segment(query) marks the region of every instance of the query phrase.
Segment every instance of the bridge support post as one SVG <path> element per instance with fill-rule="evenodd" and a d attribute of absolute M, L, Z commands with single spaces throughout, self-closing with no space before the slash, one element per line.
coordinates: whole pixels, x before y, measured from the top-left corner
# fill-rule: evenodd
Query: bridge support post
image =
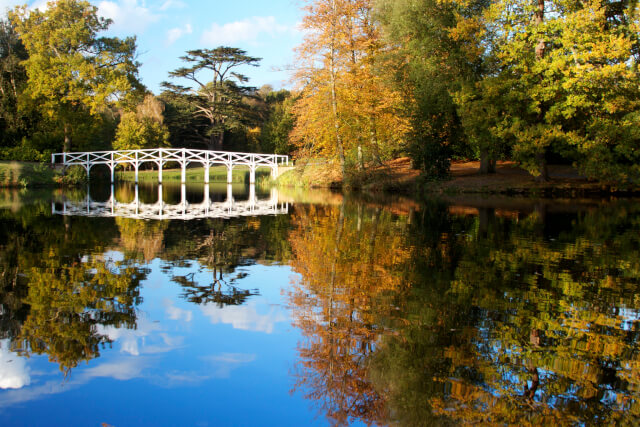
<path fill-rule="evenodd" d="M 256 201 L 256 197 L 255 186 L 254 184 L 250 184 L 249 199 L 250 209 L 253 211 L 255 209 Z"/>
<path fill-rule="evenodd" d="M 257 165 L 254 164 L 250 165 L 250 183 L 251 185 L 255 184 L 255 176 L 256 166 Z"/>
<path fill-rule="evenodd" d="M 139 197 L 139 189 L 137 183 L 137 167 L 136 170 L 136 180 L 134 200 L 135 210 L 135 215 L 138 216 L 139 214 L 139 204 L 140 206 Z"/>
<path fill-rule="evenodd" d="M 227 184 L 232 184 L 233 180 L 232 171 L 233 167 L 231 164 L 227 164 Z"/>
<path fill-rule="evenodd" d="M 210 188 L 209 183 L 205 183 L 204 188 L 204 192 L 203 203 L 205 206 L 205 212 L 208 216 L 209 212 L 211 203 L 210 200 Z"/>
<path fill-rule="evenodd" d="M 161 159 L 158 163 L 158 183 L 161 184 L 162 184 L 163 165 L 163 163 Z"/>
<path fill-rule="evenodd" d="M 227 193 L 226 202 L 228 205 L 230 210 L 232 208 L 233 202 L 232 186 L 231 184 L 227 184 Z"/>
<path fill-rule="evenodd" d="M 135 181 L 136 185 L 138 183 L 139 173 L 139 165 L 137 161 L 136 161 L 134 165 L 135 173 Z"/>
<path fill-rule="evenodd" d="M 109 164 L 110 170 L 110 181 L 112 185 L 114 183 L 114 179 L 115 165 L 112 163 Z"/>
<path fill-rule="evenodd" d="M 186 184 L 182 183 L 181 186 L 181 199 L 182 215 L 184 216 L 186 213 L 187 202 L 186 195 Z"/>
<path fill-rule="evenodd" d="M 115 197 L 114 186 L 112 183 L 111 188 L 111 195 L 109 200 L 110 204 L 111 214 L 114 215 L 115 211 L 115 201 L 116 203 Z"/>

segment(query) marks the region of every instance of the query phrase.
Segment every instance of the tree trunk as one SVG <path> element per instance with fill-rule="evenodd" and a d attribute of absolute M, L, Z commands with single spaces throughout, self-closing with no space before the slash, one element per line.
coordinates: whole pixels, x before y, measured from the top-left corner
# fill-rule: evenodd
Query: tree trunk
<path fill-rule="evenodd" d="M 492 174 L 496 172 L 495 167 L 496 163 L 495 160 L 491 159 L 489 153 L 488 149 L 482 149 L 480 155 L 480 169 L 479 174 Z"/>
<path fill-rule="evenodd" d="M 362 145 L 359 143 L 358 142 L 357 151 L 358 169 L 361 171 L 365 170 L 364 169 L 364 163 L 362 149 Z"/>
<path fill-rule="evenodd" d="M 545 154 L 547 149 L 542 149 L 542 151 L 536 154 L 536 163 L 538 166 L 538 170 L 539 174 L 536 178 L 537 181 L 544 182 L 548 181 L 549 179 L 547 163 Z"/>
<path fill-rule="evenodd" d="M 223 146 L 224 138 L 224 131 L 218 134 L 215 133 L 211 134 L 207 142 L 207 147 L 209 150 L 218 151 L 222 150 Z"/>
<path fill-rule="evenodd" d="M 374 161 L 377 166 L 382 166 L 383 164 L 380 155 L 378 142 L 375 124 L 375 119 L 371 117 L 370 122 L 370 139 L 372 148 L 372 152 Z"/>
<path fill-rule="evenodd" d="M 549 180 L 546 158 L 546 146 L 536 153 L 536 162 L 538 166 L 539 175 L 535 180 L 545 182 Z M 545 0 L 537 0 L 537 9 L 535 13 L 535 21 L 538 26 L 542 25 L 544 21 L 545 5 Z M 536 61 L 540 61 L 544 58 L 546 47 L 546 45 L 543 37 L 540 37 L 535 48 Z M 544 119 L 543 114 L 541 114 L 540 121 Z"/>
<path fill-rule="evenodd" d="M 336 9 L 335 0 L 332 0 L 331 6 L 333 15 L 332 28 L 333 33 L 332 34 L 330 60 L 330 77 L 332 110 L 334 123 L 334 128 L 336 143 L 336 149 L 340 163 L 343 178 L 345 175 L 345 158 L 343 145 L 341 136 L 339 132 L 339 124 L 337 108 L 336 82 L 335 73 L 335 38 L 337 29 L 336 28 Z"/>
<path fill-rule="evenodd" d="M 71 139 L 71 130 L 69 124 L 65 122 L 64 125 L 64 137 L 63 152 L 68 152 L 70 151 Z"/>

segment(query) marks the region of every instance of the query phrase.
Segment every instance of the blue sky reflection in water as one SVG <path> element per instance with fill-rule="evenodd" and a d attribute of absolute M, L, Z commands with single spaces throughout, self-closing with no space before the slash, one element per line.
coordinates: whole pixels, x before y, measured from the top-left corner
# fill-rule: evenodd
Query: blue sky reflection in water
<path fill-rule="evenodd" d="M 167 261 L 158 258 L 136 262 L 148 272 L 140 285 L 141 304 L 135 307 L 135 328 L 96 325 L 95 333 L 106 338 L 106 345 L 100 349 L 100 355 L 87 363 L 81 362 L 64 377 L 57 364 L 49 361 L 47 355 L 34 355 L 26 359 L 9 350 L 9 340 L 3 340 L 0 355 L 0 417 L 3 425 L 97 425 L 103 421 L 113 426 L 134 425 L 233 425 L 244 424 L 301 425 L 310 422 L 310 407 L 300 394 L 290 394 L 293 384 L 289 372 L 295 361 L 296 347 L 300 335 L 292 326 L 283 293 L 296 276 L 289 266 L 276 264 L 258 265 L 249 257 L 243 257 L 231 272 L 224 271 L 220 285 L 224 289 L 231 280 L 233 288 L 248 290 L 250 296 L 237 306 L 208 302 L 198 304 L 187 301 L 176 277 L 188 277 L 191 282 L 210 288 L 214 279 L 210 269 L 187 256 Z M 96 257 L 114 269 L 136 250 L 119 250 L 117 241 L 102 253 L 80 243 L 79 251 L 87 257 Z M 54 227 L 81 226 L 87 234 L 113 220 L 108 218 L 88 218 L 79 226 L 75 217 L 48 216 Z M 126 202 L 130 188 L 123 186 L 118 197 Z M 217 224 L 222 227 L 233 224 L 220 219 Z M 235 196 L 242 201 L 242 192 L 235 188 Z M 145 198 L 152 198 L 153 193 L 140 191 Z M 118 219 L 131 224 L 142 220 Z M 84 202 L 84 197 L 77 197 L 79 203 Z M 147 235 L 148 239 L 164 237 Z"/>
<path fill-rule="evenodd" d="M 64 199 L 78 207 L 87 200 L 86 193 L 81 190 L 64 193 L 0 191 L 0 424 L 5 425 L 299 425 L 358 424 L 443 425 L 465 423 L 494 424 L 632 424 L 640 414 L 640 206 L 635 200 L 577 202 L 516 199 L 415 201 L 397 198 L 378 201 L 317 192 L 279 193 L 278 199 L 288 205 L 288 214 L 188 220 L 161 220 L 53 215 Z M 158 188 L 120 185 L 114 189 L 117 201 L 130 204 L 137 193 L 142 204 L 156 203 Z M 241 188 L 211 188 L 211 203 L 247 202 Z M 175 204 L 183 200 L 180 187 L 165 186 L 165 202 Z M 203 186 L 186 188 L 188 202 L 195 205 L 203 200 Z M 99 188 L 91 195 L 97 201 L 109 199 L 109 189 Z M 274 198 L 274 193 L 257 191 L 259 200 Z"/>
<path fill-rule="evenodd" d="M 13 361 L 3 374 L 15 378 L 10 385 L 21 388 L 3 390 L 0 396 L 0 416 L 6 425 L 95 425 L 102 421 L 116 426 L 140 423 L 151 425 L 234 425 L 255 423 L 259 418 L 263 424 L 291 424 L 307 423 L 309 406 L 300 395 L 289 395 L 292 384 L 288 372 L 295 359 L 295 347 L 300 335 L 291 327 L 289 315 L 282 302 L 281 290 L 291 279 L 291 269 L 285 266 L 246 266 L 241 269 L 247 276 L 237 285 L 257 290 L 260 295 L 252 296 L 245 305 L 218 307 L 215 302 L 199 306 L 185 301 L 178 286 L 160 268 L 163 261 L 155 260 L 149 265 L 152 272 L 142 286 L 143 303 L 138 307 L 137 329 L 106 327 L 99 331 L 115 341 L 98 358 L 74 368 L 65 381 L 56 364 L 48 363 L 46 355 L 24 359 L 9 353 L 4 342 L 1 362 Z M 122 254 L 112 251 L 107 256 L 117 259 Z M 172 274 L 193 269 L 173 269 Z"/>

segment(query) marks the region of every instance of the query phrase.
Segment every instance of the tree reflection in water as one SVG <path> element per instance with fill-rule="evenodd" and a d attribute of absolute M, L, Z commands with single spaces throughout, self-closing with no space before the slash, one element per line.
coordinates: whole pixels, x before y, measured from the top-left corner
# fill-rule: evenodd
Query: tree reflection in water
<path fill-rule="evenodd" d="M 640 206 L 630 202 L 570 213 L 555 213 L 541 205 L 531 213 L 509 213 L 488 208 L 468 209 L 477 215 L 457 215 L 445 204 L 431 203 L 415 214 L 398 216 L 357 204 L 294 210 L 295 229 L 290 236 L 293 253 L 292 265 L 302 278 L 289 295 L 295 321 L 305 338 L 299 347 L 300 360 L 296 373 L 296 388 L 314 401 L 335 425 L 358 419 L 367 423 L 395 423 L 406 425 L 476 423 L 523 424 L 624 423 L 638 414 L 640 299 L 636 298 L 640 275 Z"/>
<path fill-rule="evenodd" d="M 309 398 L 332 424 L 364 423 L 412 425 L 476 423 L 485 424 L 627 424 L 640 415 L 639 289 L 640 269 L 640 204 L 632 201 L 558 209 L 560 202 L 512 208 L 485 202 L 462 207 L 433 201 L 411 211 L 408 204 L 382 204 L 357 202 L 335 196 L 333 205 L 297 204 L 287 216 L 253 218 L 154 222 L 50 216 L 50 204 L 0 210 L 3 225 L 0 229 L 0 338 L 11 340 L 11 349 L 23 355 L 46 354 L 66 373 L 80 362 L 94 359 L 111 340 L 101 332 L 105 327 L 136 328 L 141 285 L 154 262 L 180 286 L 185 298 L 197 304 L 241 305 L 257 292 L 240 288 L 244 267 L 253 264 L 289 264 L 299 277 L 286 293 L 294 324 L 302 332 L 294 374 L 295 390 Z"/>
<path fill-rule="evenodd" d="M 81 361 L 88 361 L 100 355 L 100 347 L 111 342 L 106 335 L 99 333 L 99 326 L 136 328 L 135 306 L 140 303 L 139 283 L 146 278 L 148 270 L 132 261 L 115 261 L 102 255 L 111 242 L 115 228 L 107 226 L 87 234 L 87 220 L 67 218 L 56 226 L 53 219 L 40 217 L 37 210 L 27 209 L 20 215 L 7 215 L 3 220 L 4 225 L 0 260 L 7 264 L 2 277 L 2 308 L 3 338 L 11 339 L 11 349 L 24 356 L 35 354 L 47 354 L 52 362 L 58 363 L 61 370 L 66 374 Z"/>

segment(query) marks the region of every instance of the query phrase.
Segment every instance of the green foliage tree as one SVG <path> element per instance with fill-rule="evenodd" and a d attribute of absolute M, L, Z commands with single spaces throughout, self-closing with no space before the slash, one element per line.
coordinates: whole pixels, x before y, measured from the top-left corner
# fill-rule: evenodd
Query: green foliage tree
<path fill-rule="evenodd" d="M 74 128 L 87 119 L 96 116 L 108 106 L 118 101 L 126 101 L 135 89 L 141 88 L 137 78 L 137 64 L 135 60 L 135 37 L 122 39 L 106 37 L 98 37 L 98 33 L 107 29 L 111 21 L 98 17 L 96 7 L 85 1 L 75 0 L 61 0 L 48 3 L 46 10 L 30 10 L 25 6 L 18 7 L 8 14 L 30 57 L 23 62 L 28 78 L 25 94 L 44 114 L 60 126 L 64 135 L 63 151 L 68 151 L 71 147 Z"/>
<path fill-rule="evenodd" d="M 289 139 L 289 135 L 293 129 L 295 122 L 295 118 L 292 110 L 295 103 L 295 99 L 288 90 L 275 91 L 277 92 L 272 91 L 266 94 L 264 98 L 267 108 L 267 116 L 264 120 L 262 125 L 260 137 L 262 150 L 266 152 L 280 154 L 290 154 L 294 148 Z"/>
<path fill-rule="evenodd" d="M 16 145 L 21 136 L 25 135 L 26 127 L 25 119 L 18 109 L 18 102 L 27 80 L 26 71 L 21 63 L 29 57 L 12 23 L 7 20 L 0 20 L 0 123 L 1 135 L 0 145 L 5 146 Z"/>
<path fill-rule="evenodd" d="M 484 70 L 481 41 L 476 37 L 482 27 L 476 18 L 488 2 L 483 0 L 456 2 L 443 1 L 377 0 L 376 5 L 378 18 L 384 29 L 390 48 L 388 52 L 391 76 L 405 96 L 406 112 L 411 122 L 409 149 L 415 164 L 429 176 L 440 177 L 448 175 L 450 157 L 455 154 L 468 155 L 467 140 L 454 101 L 451 95 L 464 82 L 477 80 Z"/>
<path fill-rule="evenodd" d="M 235 71 L 235 68 L 242 66 L 258 66 L 260 58 L 248 56 L 245 51 L 240 49 L 222 46 L 214 49 L 206 49 L 190 50 L 181 59 L 191 65 L 179 68 L 169 73 L 169 77 L 186 79 L 195 84 L 195 88 L 178 85 L 167 82 L 162 83 L 163 87 L 176 98 L 182 99 L 184 103 L 190 104 L 195 115 L 206 119 L 208 127 L 200 133 L 208 149 L 223 149 L 225 132 L 244 127 L 249 116 L 249 111 L 245 98 L 252 95 L 255 89 L 244 84 L 249 81 L 247 77 Z M 200 78 L 201 72 L 210 72 L 211 80 Z"/>
<path fill-rule="evenodd" d="M 137 111 L 124 113 L 116 132 L 116 136 L 112 147 L 117 150 L 153 148 L 169 147 L 169 132 L 164 122 L 163 112 L 164 108 L 163 104 L 149 93 L 141 104 L 137 106 Z"/>
<path fill-rule="evenodd" d="M 571 1 L 539 0 L 533 3 L 526 1 L 497 1 L 491 8 L 488 17 L 492 25 L 500 29 L 496 34 L 496 54 L 500 62 L 501 84 L 505 93 L 501 123 L 496 127 L 495 135 L 502 138 L 512 138 L 514 154 L 523 165 L 543 180 L 547 179 L 546 158 L 550 150 L 558 151 L 570 146 L 580 154 L 575 159 L 578 166 L 587 176 L 602 180 L 620 182 L 637 182 L 640 177 L 638 149 L 640 142 L 640 92 L 638 64 L 640 45 L 638 38 L 640 27 L 638 3 L 633 1 L 614 2 L 599 0 L 583 2 Z"/>

